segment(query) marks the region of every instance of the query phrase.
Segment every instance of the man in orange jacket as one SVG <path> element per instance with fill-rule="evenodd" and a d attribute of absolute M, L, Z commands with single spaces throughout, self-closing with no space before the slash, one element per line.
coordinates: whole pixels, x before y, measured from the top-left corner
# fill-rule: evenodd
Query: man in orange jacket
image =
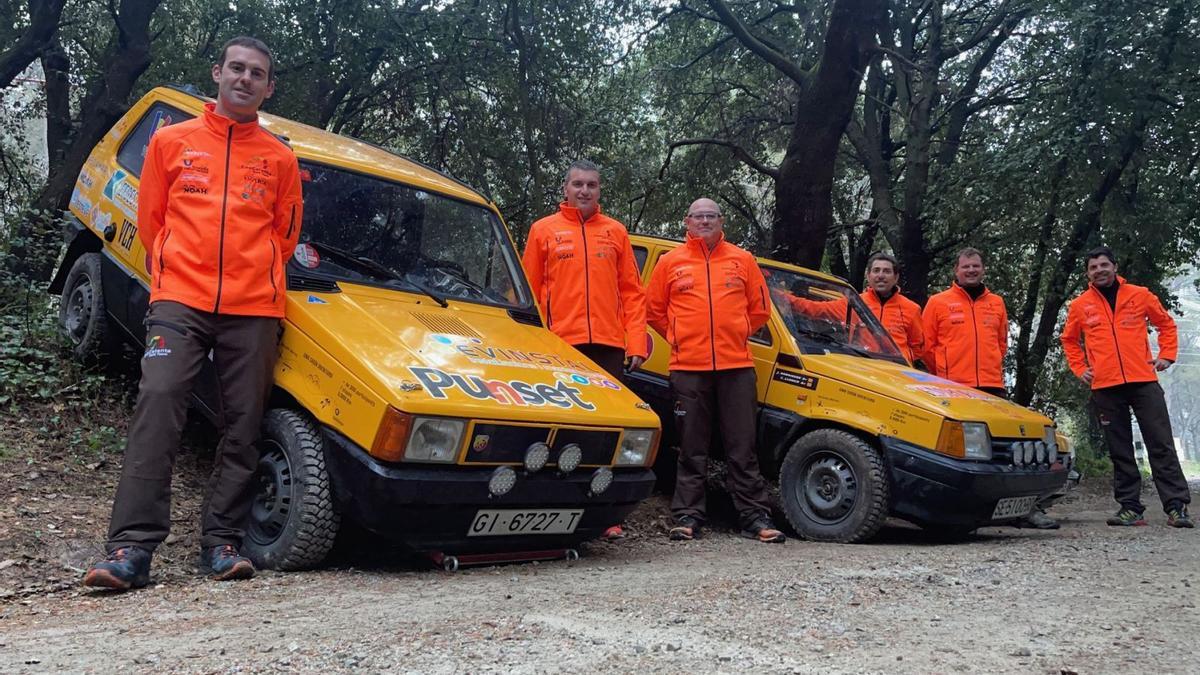
<path fill-rule="evenodd" d="M 227 42 L 211 72 L 219 93 L 201 117 L 157 130 L 148 143 L 139 187 L 138 234 L 151 259 L 150 307 L 146 318 L 147 346 L 141 362 L 142 376 L 109 527 L 106 559 L 93 565 L 83 578 L 86 586 L 124 590 L 148 583 L 152 552 L 169 534 L 171 477 L 192 384 L 211 350 L 220 385 L 224 426 L 202 515 L 201 562 L 216 580 L 245 579 L 256 573 L 252 562 L 238 554 L 250 511 L 259 454 L 255 445 L 276 359 L 286 288 L 284 268 L 296 245 L 303 214 L 298 160 L 286 144 L 258 126 L 258 109 L 274 89 L 273 58 L 264 42 L 242 36 Z"/>
<path fill-rule="evenodd" d="M 563 186 L 564 198 L 557 213 L 538 220 L 531 227 L 522 261 L 534 295 L 545 315 L 550 329 L 618 380 L 624 380 L 626 358 L 630 370 L 638 368 L 648 355 L 648 343 L 645 326 L 645 294 L 626 229 L 623 224 L 600 211 L 600 169 L 591 161 L 579 160 L 568 166 Z M 616 539 L 625 536 L 621 526 L 615 525 L 604 532 L 604 539 Z"/>
<path fill-rule="evenodd" d="M 755 452 L 757 405 L 756 376 L 748 343 L 749 337 L 769 320 L 771 307 L 764 277 L 753 255 L 723 240 L 723 219 L 717 203 L 703 197 L 692 204 L 686 218 L 687 242 L 661 257 L 653 272 L 648 291 L 647 322 L 671 344 L 670 379 L 681 442 L 675 491 L 672 502 L 676 523 L 669 536 L 676 541 L 698 538 L 705 519 L 705 490 L 706 468 L 714 418 L 720 427 L 728 471 L 727 489 L 733 499 L 744 535 L 762 542 L 783 542 L 785 537 L 771 522 L 771 506 Z"/>
<path fill-rule="evenodd" d="M 897 260 L 889 254 L 878 252 L 869 257 L 866 272 L 868 288 L 859 296 L 888 332 L 911 365 L 924 354 L 924 333 L 920 306 L 902 294 L 898 285 L 900 274 Z"/>
<path fill-rule="evenodd" d="M 1004 300 L 984 286 L 985 268 L 981 252 L 973 248 L 966 248 L 959 252 L 954 272 L 955 279 L 950 288 L 931 297 L 928 301 L 922 315 L 925 346 L 924 361 L 936 375 L 1007 399 L 1003 378 L 1003 361 L 1007 350 L 1008 334 L 1008 320 Z"/>
<path fill-rule="evenodd" d="M 617 379 L 622 379 L 627 357 L 630 370 L 638 368 L 648 354 L 645 326 L 645 295 L 626 229 L 620 222 L 602 213 L 600 206 L 600 169 L 590 161 L 580 160 L 571 164 L 566 173 L 563 189 L 565 199 L 556 213 L 532 224 L 522 261 L 534 294 L 547 319 L 550 329 Z"/>
<path fill-rule="evenodd" d="M 1187 510 L 1191 495 L 1174 447 L 1173 435 L 1163 391 L 1157 380 L 1157 373 L 1166 370 L 1176 360 L 1178 344 L 1176 324 L 1159 299 L 1145 287 L 1133 285 L 1118 275 L 1114 252 L 1105 245 L 1088 252 L 1086 260 L 1089 288 L 1071 302 L 1060 340 L 1071 371 L 1091 388 L 1091 402 L 1098 416 L 1114 468 L 1114 496 L 1121 508 L 1107 523 L 1116 526 L 1146 525 L 1141 497 L 1141 476 L 1134 455 L 1130 410 L 1136 416 L 1146 445 L 1156 487 L 1170 526 L 1189 528 L 1194 527 Z M 1158 330 L 1159 355 L 1153 358 L 1147 335 L 1148 323 Z"/>

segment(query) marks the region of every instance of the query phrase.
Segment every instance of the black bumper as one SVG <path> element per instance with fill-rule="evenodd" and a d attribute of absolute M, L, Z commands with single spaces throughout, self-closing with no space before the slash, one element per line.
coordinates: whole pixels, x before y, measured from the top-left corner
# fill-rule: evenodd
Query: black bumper
<path fill-rule="evenodd" d="M 565 477 L 550 469 L 529 476 L 517 466 L 518 479 L 512 490 L 501 497 L 491 497 L 487 485 L 495 467 L 441 466 L 426 464 L 403 465 L 380 462 L 338 432 L 325 428 L 325 457 L 339 512 L 376 534 L 393 539 L 417 551 L 455 553 L 537 550 L 574 546 L 583 541 L 599 537 L 606 528 L 622 522 L 651 492 L 656 481 L 652 470 L 644 468 L 614 469 L 614 483 L 600 495 L 590 495 L 589 485 L 595 469 L 581 468 Z M 583 509 L 583 513 L 574 533 L 468 537 L 467 533 L 480 509 Z"/>
<path fill-rule="evenodd" d="M 891 474 L 892 498 L 892 514 L 920 525 L 979 526 L 1014 522 L 1015 518 L 991 519 L 999 499 L 1037 495 L 1041 500 L 1062 490 L 1069 473 L 1061 461 L 1050 468 L 1020 468 L 1007 464 L 957 460 L 894 438 L 883 437 Z"/>

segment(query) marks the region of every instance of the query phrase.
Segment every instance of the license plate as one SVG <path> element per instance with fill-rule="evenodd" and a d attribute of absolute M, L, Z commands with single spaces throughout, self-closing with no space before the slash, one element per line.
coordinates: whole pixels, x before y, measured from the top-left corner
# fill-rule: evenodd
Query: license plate
<path fill-rule="evenodd" d="M 1038 499 L 1036 495 L 1031 496 L 1015 497 L 1000 499 L 997 504 L 992 515 L 993 520 L 1008 518 L 1021 517 L 1029 514 L 1034 507 Z"/>
<path fill-rule="evenodd" d="M 467 534 L 471 537 L 478 536 L 492 536 L 538 534 L 569 534 L 574 532 L 583 514 L 583 510 L 533 510 L 482 510 L 478 511 Z"/>

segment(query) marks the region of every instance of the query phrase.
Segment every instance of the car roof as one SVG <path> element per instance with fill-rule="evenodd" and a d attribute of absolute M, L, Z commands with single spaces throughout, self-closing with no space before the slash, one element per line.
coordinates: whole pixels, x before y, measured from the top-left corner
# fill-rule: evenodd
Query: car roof
<path fill-rule="evenodd" d="M 459 199 L 485 205 L 490 201 L 465 183 L 433 168 L 365 141 L 333 133 L 308 125 L 271 114 L 259 112 L 259 124 L 271 133 L 284 138 L 299 158 L 384 178 L 444 194 Z M 202 113 L 204 104 L 214 100 L 180 88 L 170 87 L 157 87 L 149 93 L 155 98 L 198 116 Z"/>
<path fill-rule="evenodd" d="M 807 268 L 760 256 L 755 256 L 757 261 L 763 265 L 812 277 L 833 283 L 853 287 L 848 281 L 840 277 Z M 641 242 L 647 245 L 666 245 L 673 248 L 683 243 L 684 240 L 654 235 L 629 233 L 631 243 Z"/>

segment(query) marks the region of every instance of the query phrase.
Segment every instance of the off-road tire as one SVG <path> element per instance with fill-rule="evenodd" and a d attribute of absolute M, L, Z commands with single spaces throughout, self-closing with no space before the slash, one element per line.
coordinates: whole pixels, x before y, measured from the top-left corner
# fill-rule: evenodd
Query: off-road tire
<path fill-rule="evenodd" d="M 848 543 L 859 543 L 872 537 L 884 523 L 889 513 L 890 486 L 885 462 L 878 450 L 862 439 L 848 432 L 834 429 L 820 429 L 805 434 L 792 445 L 783 462 L 780 473 L 780 496 L 788 520 L 801 538 L 818 541 Z"/>
<path fill-rule="evenodd" d="M 261 453 L 256 479 L 258 484 L 242 552 L 260 568 L 284 570 L 307 569 L 320 564 L 332 548 L 340 525 L 340 517 L 334 505 L 329 476 L 326 468 L 323 439 L 311 418 L 297 410 L 271 409 L 264 415 L 262 436 L 259 442 Z"/>
<path fill-rule="evenodd" d="M 101 274 L 101 257 L 100 253 L 88 252 L 78 257 L 72 265 L 65 280 L 59 307 L 59 325 L 62 333 L 68 341 L 72 355 L 76 360 L 88 364 L 94 364 L 113 352 L 116 345 L 108 317 Z"/>

